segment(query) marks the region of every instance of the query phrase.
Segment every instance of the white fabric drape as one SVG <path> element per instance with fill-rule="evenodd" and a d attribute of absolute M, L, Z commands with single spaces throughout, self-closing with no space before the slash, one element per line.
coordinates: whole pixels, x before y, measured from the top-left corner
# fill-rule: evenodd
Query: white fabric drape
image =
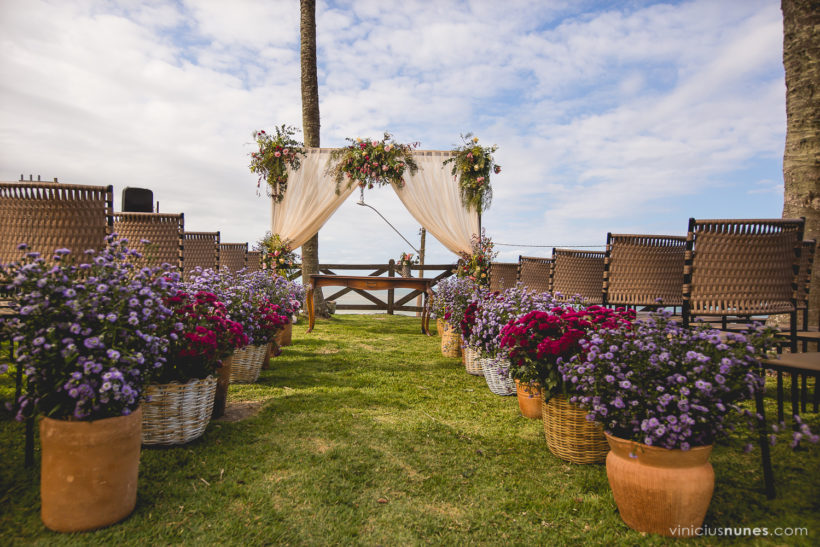
<path fill-rule="evenodd" d="M 453 253 L 465 252 L 469 254 L 471 250 L 471 236 L 478 233 L 478 214 L 474 211 L 469 211 L 462 205 L 458 185 L 451 174 L 451 165 L 442 165 L 442 162 L 452 156 L 452 152 L 444 151 L 414 151 L 414 158 L 420 168 L 416 174 L 411 176 L 405 175 L 405 186 L 401 189 L 394 189 L 402 202 L 410 213 L 425 229 Z"/>
<path fill-rule="evenodd" d="M 300 247 L 313 236 L 357 187 L 341 188 L 339 196 L 335 192 L 336 186 L 332 178 L 325 174 L 332 149 L 309 148 L 302 160 L 300 169 L 295 172 L 289 171 L 288 184 L 284 199 L 278 204 L 272 199 L 272 233 L 279 234 L 282 239 L 290 241 L 292 250 Z"/>

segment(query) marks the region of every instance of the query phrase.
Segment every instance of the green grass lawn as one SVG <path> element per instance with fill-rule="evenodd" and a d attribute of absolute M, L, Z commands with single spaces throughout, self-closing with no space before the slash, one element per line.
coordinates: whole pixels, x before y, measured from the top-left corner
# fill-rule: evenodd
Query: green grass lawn
<path fill-rule="evenodd" d="M 306 335 L 304 321 L 294 326 L 294 341 L 254 385 L 231 385 L 228 402 L 262 401 L 260 414 L 242 421 L 211 423 L 203 437 L 183 447 L 143 449 L 136 511 L 123 522 L 98 531 L 79 534 L 55 534 L 45 529 L 39 520 L 39 468 L 23 468 L 23 426 L 0 413 L 0 543 L 53 545 L 262 544 L 354 544 L 377 545 L 435 544 L 598 545 L 625 544 L 667 545 L 675 540 L 632 532 L 619 518 L 602 465 L 580 466 L 564 462 L 548 453 L 540 421 L 521 418 L 515 397 L 500 397 L 490 393 L 483 378 L 468 375 L 458 360 L 441 357 L 438 338 L 420 335 L 418 318 L 380 315 L 338 315 L 329 320 L 318 320 L 315 332 Z M 705 523 L 711 527 L 776 527 L 806 527 L 811 535 L 800 538 L 742 538 L 733 542 L 768 544 L 817 544 L 820 536 L 820 446 L 792 452 L 783 434 L 773 452 L 778 498 L 770 502 L 763 494 L 759 450 L 745 455 L 740 448 L 753 437 L 745 431 L 715 448 L 712 459 L 717 485 Z M 10 400 L 14 381 L 7 375 L 0 383 L 0 398 Z M 705 545 L 728 542 L 720 537 L 693 540 Z M 818 415 L 807 415 L 814 430 L 820 430 Z"/>

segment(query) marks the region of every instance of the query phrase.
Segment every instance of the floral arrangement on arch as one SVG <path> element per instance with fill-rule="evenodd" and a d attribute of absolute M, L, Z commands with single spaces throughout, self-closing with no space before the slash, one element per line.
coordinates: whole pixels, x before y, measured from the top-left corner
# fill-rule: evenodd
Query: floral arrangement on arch
<path fill-rule="evenodd" d="M 290 126 L 283 125 L 275 128 L 275 135 L 267 133 L 263 130 L 255 131 L 253 136 L 258 146 L 258 151 L 251 154 L 250 172 L 259 174 L 258 183 L 258 188 L 264 180 L 267 184 L 267 194 L 277 202 L 281 202 L 287 189 L 288 175 L 288 169 L 294 171 L 299 169 L 301 165 L 301 158 L 306 154 L 302 143 L 294 139 L 297 129 Z"/>
<path fill-rule="evenodd" d="M 291 249 L 290 240 L 283 240 L 279 234 L 272 234 L 268 231 L 265 236 L 253 247 L 262 252 L 262 261 L 266 269 L 275 271 L 276 274 L 285 277 L 289 277 L 299 266 L 300 260 L 300 256 Z"/>
<path fill-rule="evenodd" d="M 142 254 L 127 246 L 127 241 L 113 235 L 106 237 L 106 247 L 100 252 L 90 250 L 73 260 L 68 249 L 57 249 L 50 264 L 36 252 L 28 252 L 21 261 L 0 265 L 0 279 L 9 280 L 3 287 L 11 294 L 11 308 L 19 317 L 0 317 L 0 329 L 17 343 L 17 364 L 24 374 L 24 392 L 15 404 L 18 420 L 41 413 L 56 419 L 94 420 L 130 414 L 139 407 L 146 385 L 165 367 L 173 316 L 165 301 L 176 289 L 179 274 L 171 271 L 167 265 L 158 268 L 138 267 Z M 26 244 L 21 244 L 17 249 L 26 250 Z"/>
<path fill-rule="evenodd" d="M 404 187 L 404 174 L 407 170 L 414 175 L 419 169 L 413 157 L 413 151 L 419 143 L 401 144 L 395 142 L 390 134 L 385 132 L 383 140 L 360 139 L 347 139 L 351 144 L 343 148 L 333 150 L 330 157 L 333 161 L 328 168 L 328 174 L 333 177 L 336 183 L 336 190 L 339 194 L 342 184 L 348 188 L 355 183 L 360 187 L 371 189 L 375 186 L 392 184 L 398 188 Z"/>
<path fill-rule="evenodd" d="M 628 328 L 635 319 L 635 312 L 621 308 L 615 310 L 596 305 L 578 308 L 566 305 L 559 305 L 545 310 L 534 310 L 508 322 L 500 331 L 501 348 L 507 349 L 511 363 L 509 375 L 523 383 L 538 384 L 542 387 L 542 396 L 546 402 L 551 396 L 564 391 L 564 386 L 558 365 L 585 351 L 580 342 L 598 329 L 612 329 L 622 326 Z"/>
<path fill-rule="evenodd" d="M 455 155 L 442 163 L 444 164 L 453 163 L 451 173 L 458 181 L 462 203 L 467 210 L 476 210 L 479 214 L 489 209 L 492 199 L 492 189 L 490 183 L 490 175 L 501 173 L 501 166 L 496 163 L 492 155 L 497 149 L 496 145 L 486 147 L 478 144 L 479 139 L 470 133 L 461 136 L 463 145 L 456 147 L 453 151 Z"/>
<path fill-rule="evenodd" d="M 698 446 L 708 445 L 725 436 L 741 421 L 754 428 L 758 417 L 740 404 L 754 398 L 756 391 L 765 388 L 756 363 L 773 349 L 773 330 L 757 324 L 744 333 L 722 333 L 703 324 L 686 330 L 670 318 L 670 312 L 662 310 L 651 315 L 650 319 L 636 322 L 636 328 L 622 327 L 600 331 L 581 343 L 584 352 L 559 366 L 564 382 L 577 393 L 571 398 L 589 411 L 588 418 L 601 423 L 606 432 L 616 437 L 662 448 L 686 450 Z M 816 444 L 819 437 L 812 433 L 805 423 L 793 434 L 793 447 L 805 438 Z"/>
<path fill-rule="evenodd" d="M 471 239 L 471 253 L 459 252 L 460 257 L 456 272 L 456 277 L 466 277 L 481 286 L 488 287 L 490 280 L 490 267 L 492 260 L 499 254 L 493 250 L 494 246 L 490 238 L 486 236 L 485 230 L 482 229 L 481 238 L 474 233 Z"/>

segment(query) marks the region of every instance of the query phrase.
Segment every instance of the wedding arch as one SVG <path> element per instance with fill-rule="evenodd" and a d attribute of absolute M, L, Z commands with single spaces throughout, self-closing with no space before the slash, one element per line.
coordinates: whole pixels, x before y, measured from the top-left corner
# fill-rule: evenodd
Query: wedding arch
<path fill-rule="evenodd" d="M 405 185 L 401 188 L 391 186 L 414 219 L 448 249 L 455 253 L 471 253 L 471 237 L 479 231 L 479 212 L 465 208 L 461 201 L 458 183 L 442 162 L 455 154 L 450 151 L 414 150 L 413 155 L 419 169 L 414 175 L 406 171 L 404 175 Z M 289 241 L 292 249 L 300 247 L 322 227 L 333 214 L 357 188 L 356 184 L 336 190 L 336 185 L 328 170 L 333 148 L 306 148 L 299 170 L 288 170 L 288 187 L 283 199 L 278 202 L 272 199 L 272 232 Z"/>

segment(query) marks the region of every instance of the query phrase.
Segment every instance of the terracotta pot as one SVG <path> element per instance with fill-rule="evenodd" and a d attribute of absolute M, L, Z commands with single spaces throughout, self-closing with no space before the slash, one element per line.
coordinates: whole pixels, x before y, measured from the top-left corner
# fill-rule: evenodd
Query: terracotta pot
<path fill-rule="evenodd" d="M 292 342 L 292 333 L 293 327 L 292 323 L 288 323 L 284 328 L 280 329 L 278 333 L 276 334 L 275 339 L 279 347 L 291 346 Z"/>
<path fill-rule="evenodd" d="M 541 419 L 542 415 L 542 404 L 541 387 L 538 383 L 532 384 L 522 383 L 515 379 L 518 403 L 522 416 L 533 419 Z"/>
<path fill-rule="evenodd" d="M 450 324 L 445 322 L 445 326 L 442 332 L 441 349 L 442 353 L 445 357 L 456 358 L 461 358 L 461 335 L 455 331 Z"/>
<path fill-rule="evenodd" d="M 713 446 L 694 447 L 687 451 L 673 450 L 651 446 L 606 435 L 611 450 L 606 460 L 607 475 L 620 516 L 628 526 L 638 531 L 678 537 L 692 537 L 692 531 L 702 526 L 714 489 L 714 471 L 708 460 Z"/>
<path fill-rule="evenodd" d="M 141 434 L 142 409 L 138 408 L 129 415 L 92 421 L 72 421 L 43 418 L 40 423 L 41 453 L 41 517 L 45 527 L 58 532 L 73 532 L 97 529 L 120 521 L 132 512 L 136 503 Z"/>
<path fill-rule="evenodd" d="M 224 415 L 226 404 L 228 388 L 230 384 L 231 368 L 233 355 L 224 358 L 222 365 L 218 370 L 218 376 L 213 409 L 212 418 L 218 418 Z"/>

